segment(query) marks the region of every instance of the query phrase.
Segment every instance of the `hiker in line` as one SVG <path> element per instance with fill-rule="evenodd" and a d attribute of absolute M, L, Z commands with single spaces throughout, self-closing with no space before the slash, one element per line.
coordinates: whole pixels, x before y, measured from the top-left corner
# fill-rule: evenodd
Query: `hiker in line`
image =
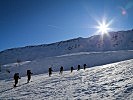
<path fill-rule="evenodd" d="M 31 78 L 31 74 L 34 74 L 30 71 L 32 70 L 27 70 L 27 79 L 28 77 L 27 82 L 28 84 Z"/>
<path fill-rule="evenodd" d="M 80 65 L 78 65 L 78 72 L 80 69 Z"/>
<path fill-rule="evenodd" d="M 20 73 L 16 73 L 15 72 L 14 77 L 15 82 L 14 86 L 15 88 L 18 82 L 18 79 L 20 79 L 19 74 Z"/>
<path fill-rule="evenodd" d="M 85 70 L 87 66 L 85 63 L 84 66 L 83 64 L 84 70 Z"/>
<path fill-rule="evenodd" d="M 51 76 L 53 69 L 52 71 L 52 67 L 50 67 L 49 70 L 49 76 Z"/>
<path fill-rule="evenodd" d="M 63 71 L 63 67 L 61 65 L 60 69 L 60 73 L 62 76 Z"/>
<path fill-rule="evenodd" d="M 74 69 L 72 65 L 71 69 L 71 73 L 72 73 Z"/>

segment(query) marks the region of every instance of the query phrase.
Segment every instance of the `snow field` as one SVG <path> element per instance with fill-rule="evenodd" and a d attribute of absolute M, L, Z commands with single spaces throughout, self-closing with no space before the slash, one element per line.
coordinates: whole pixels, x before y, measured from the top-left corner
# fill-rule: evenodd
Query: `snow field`
<path fill-rule="evenodd" d="M 69 54 L 57 56 L 55 57 L 47 57 L 43 59 L 38 59 L 31 61 L 27 61 L 19 63 L 19 65 L 16 63 L 8 64 L 4 65 L 4 68 L 8 68 L 6 69 L 10 70 L 10 73 L 8 73 L 4 71 L 3 70 L 1 74 L 0 72 L 0 80 L 3 79 L 9 79 L 13 77 L 14 73 L 18 72 L 19 74 L 20 72 L 20 76 L 26 76 L 26 70 L 30 69 L 35 75 L 46 73 L 48 72 L 48 68 L 51 66 L 54 72 L 60 71 L 59 70 L 62 65 L 64 68 L 64 70 L 70 70 L 70 67 L 73 66 L 75 70 L 76 69 L 78 64 L 82 66 L 80 67 L 83 68 L 83 64 L 87 64 L 87 66 L 88 68 L 101 65 L 107 64 L 115 62 L 123 61 L 124 60 L 133 59 L 133 50 L 127 50 L 123 51 L 122 50 L 120 51 L 116 51 L 98 52 L 82 52 Z"/>
<path fill-rule="evenodd" d="M 19 82 L 18 87 L 14 88 L 12 88 L 13 84 L 13 80 L 6 81 L 1 79 L 0 84 L 0 99 L 5 100 L 9 99 L 32 100 L 110 100 L 133 100 L 133 59 L 120 62 L 105 65 L 101 66 L 97 66 L 92 68 L 88 68 L 85 70 L 81 69 L 80 71 L 74 70 L 74 72 L 70 74 L 70 71 L 64 71 L 62 76 L 58 73 L 60 72 L 54 72 L 50 78 L 47 73 L 43 74 L 37 75 L 32 76 L 32 79 L 30 83 L 26 84 L 27 79 L 26 77 L 22 77 Z"/>

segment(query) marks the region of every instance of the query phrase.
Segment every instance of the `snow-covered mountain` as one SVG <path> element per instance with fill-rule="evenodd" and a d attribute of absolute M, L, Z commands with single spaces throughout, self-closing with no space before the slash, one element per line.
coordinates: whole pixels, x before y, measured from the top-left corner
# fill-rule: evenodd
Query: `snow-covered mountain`
<path fill-rule="evenodd" d="M 51 44 L 47 44 L 35 46 L 30 46 L 18 48 L 10 49 L 0 52 L 0 64 L 3 64 L 0 67 L 0 100 L 12 100 L 16 99 L 23 100 L 34 100 L 32 99 L 39 100 L 110 100 L 132 100 L 133 96 L 133 36 L 133 30 L 128 31 L 111 32 L 107 35 L 101 36 L 97 35 L 87 38 L 80 38 L 63 41 Z M 19 81 L 18 87 L 13 88 L 13 75 L 17 72 L 20 74 L 21 78 Z M 26 72 L 29 68 L 33 73 L 32 78 L 32 82 L 27 84 Z M 47 73 L 49 67 L 52 67 L 53 73 L 50 78 Z M 59 72 L 60 66 L 64 67 L 63 75 L 60 75 Z M 70 68 L 72 65 L 75 69 L 73 73 L 70 73 Z M 79 71 L 76 70 L 78 64 L 81 65 L 81 70 Z M 83 64 L 87 64 L 87 69 L 83 71 Z"/>
<path fill-rule="evenodd" d="M 38 59 L 43 59 L 47 57 L 51 57 L 68 54 L 82 52 L 93 52 L 106 51 L 110 51 L 127 50 L 133 50 L 133 30 L 131 30 L 127 31 L 111 32 L 107 35 L 101 36 L 102 35 L 97 35 L 87 38 L 78 38 L 65 41 L 57 42 L 58 43 L 46 44 L 34 46 L 30 46 L 18 48 L 9 49 L 4 51 L 0 52 L 0 64 L 4 64 L 13 63 L 17 62 L 18 60 L 21 61 L 32 61 Z"/>
<path fill-rule="evenodd" d="M 45 73 L 47 72 L 49 67 L 53 67 L 54 72 L 55 71 L 59 71 L 60 66 L 64 66 L 64 70 L 70 70 L 71 65 L 72 66 L 76 69 L 78 64 L 82 65 L 87 63 L 88 67 L 89 67 L 107 64 L 120 61 L 131 59 L 133 59 L 133 30 L 129 30 L 131 31 L 113 32 L 111 33 L 102 37 L 99 35 L 93 36 L 89 38 L 79 38 L 66 41 L 63 41 L 51 44 L 46 45 L 30 46 L 19 48 L 11 49 L 3 51 L 0 54 L 0 64 L 2 64 L 2 68 L 1 69 L 3 73 L 0 74 L 1 75 L 0 79 L 12 78 L 12 77 L 15 72 L 20 72 L 21 76 L 25 76 L 27 74 L 25 74 L 27 69 L 31 69 L 36 75 L 39 74 Z M 7 74 L 7 73 L 9 69 L 10 73 Z"/>
<path fill-rule="evenodd" d="M 58 72 L 53 73 L 53 74 L 50 78 L 47 74 L 43 74 L 37 75 L 32 76 L 32 82 L 26 84 L 27 79 L 26 77 L 22 77 L 19 81 L 18 87 L 14 88 L 13 87 L 14 80 L 1 80 L 0 83 L 0 99 L 3 100 L 133 100 L 133 59 L 130 60 L 104 65 L 102 66 L 97 66 L 92 68 L 88 68 L 85 70 L 81 69 L 80 71 L 74 70 L 74 72 L 70 74 L 70 71 L 66 71 L 61 75 L 60 76 Z"/>

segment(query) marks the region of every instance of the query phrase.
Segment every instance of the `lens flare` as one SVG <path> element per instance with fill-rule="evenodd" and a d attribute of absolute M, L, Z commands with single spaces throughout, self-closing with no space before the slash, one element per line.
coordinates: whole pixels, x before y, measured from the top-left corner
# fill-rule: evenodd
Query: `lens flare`
<path fill-rule="evenodd" d="M 121 7 L 120 6 L 121 12 L 121 13 L 123 16 L 128 14 L 127 13 L 127 12 L 125 8 Z"/>
<path fill-rule="evenodd" d="M 122 15 L 126 15 L 126 10 L 122 10 Z"/>

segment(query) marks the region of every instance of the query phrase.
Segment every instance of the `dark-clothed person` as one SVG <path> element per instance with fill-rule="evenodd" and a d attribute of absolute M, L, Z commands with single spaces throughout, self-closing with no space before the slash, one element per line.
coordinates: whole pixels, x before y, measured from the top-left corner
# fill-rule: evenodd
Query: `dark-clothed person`
<path fill-rule="evenodd" d="M 73 72 L 74 68 L 72 66 L 71 69 L 71 74 Z"/>
<path fill-rule="evenodd" d="M 27 70 L 27 79 L 28 77 L 27 82 L 28 84 L 31 78 L 31 74 L 34 74 L 30 71 L 32 70 Z"/>
<path fill-rule="evenodd" d="M 52 70 L 53 72 L 52 67 L 50 67 L 49 70 L 49 76 L 53 75 L 52 74 Z"/>
<path fill-rule="evenodd" d="M 84 66 L 83 64 L 84 70 L 85 70 L 87 66 L 85 63 Z"/>
<path fill-rule="evenodd" d="M 80 65 L 78 65 L 78 70 L 77 68 L 78 72 L 80 69 Z"/>
<path fill-rule="evenodd" d="M 64 73 L 63 72 L 63 67 L 61 65 L 60 70 L 60 74 Z"/>
<path fill-rule="evenodd" d="M 19 73 L 15 73 L 14 76 L 15 83 L 14 86 L 15 88 L 18 83 L 18 79 L 20 79 L 19 74 Z"/>

